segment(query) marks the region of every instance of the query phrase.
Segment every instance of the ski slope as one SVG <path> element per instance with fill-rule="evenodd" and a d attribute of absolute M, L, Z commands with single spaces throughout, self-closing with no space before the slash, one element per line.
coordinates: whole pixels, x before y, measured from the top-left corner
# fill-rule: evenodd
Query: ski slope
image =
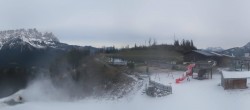
<path fill-rule="evenodd" d="M 31 89 L 24 90 L 23 92 L 30 92 L 31 96 L 28 97 L 34 97 L 31 95 L 42 95 L 34 98 L 23 104 L 18 105 L 14 106 L 4 106 L 0 107 L 0 110 L 249 110 L 250 108 L 249 101 L 250 103 L 250 89 L 240 90 L 224 90 L 220 85 L 220 74 L 213 75 L 213 79 L 202 80 L 198 80 L 190 78 L 192 80 L 189 82 L 185 80 L 178 84 L 175 83 L 175 79 L 184 73 L 182 72 L 173 72 L 173 77 L 168 75 L 167 73 L 155 73 L 151 75 L 151 79 L 157 82 L 164 84 L 171 84 L 173 88 L 173 94 L 163 97 L 158 98 L 154 98 L 150 97 L 145 94 L 142 94 L 144 87 L 138 89 L 133 92 L 125 98 L 117 100 L 94 99 L 90 98 L 89 99 L 70 101 L 52 100 L 36 100 L 40 97 L 45 97 L 46 94 L 31 93 L 34 92 L 38 92 Z M 143 80 L 146 86 L 147 79 Z"/>

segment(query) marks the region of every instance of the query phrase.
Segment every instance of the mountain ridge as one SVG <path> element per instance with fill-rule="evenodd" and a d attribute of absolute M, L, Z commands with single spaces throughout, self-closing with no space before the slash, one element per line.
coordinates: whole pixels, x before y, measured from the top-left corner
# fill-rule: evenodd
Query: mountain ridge
<path fill-rule="evenodd" d="M 17 43 L 25 45 L 26 43 L 36 48 L 41 48 L 52 47 L 56 46 L 56 43 L 60 43 L 59 42 L 58 38 L 55 37 L 53 33 L 45 32 L 44 33 L 40 32 L 38 32 L 35 28 L 33 29 L 20 29 L 12 30 L 0 31 L 0 48 L 1 50 L 3 46 L 7 44 L 9 44 L 10 48 L 13 44 L 14 45 Z M 14 41 L 15 43 L 12 42 Z"/>
<path fill-rule="evenodd" d="M 241 47 L 236 47 L 230 48 L 226 50 L 225 50 L 221 52 L 228 55 L 231 55 L 237 57 L 244 57 L 245 53 L 250 53 L 250 42 L 248 42 L 248 43 Z"/>
<path fill-rule="evenodd" d="M 221 47 L 208 47 L 205 49 L 203 50 L 209 51 L 220 52 L 225 50 Z"/>
<path fill-rule="evenodd" d="M 15 64 L 22 65 L 30 67 L 36 65 L 43 65 L 48 66 L 50 62 L 54 60 L 57 57 L 73 49 L 77 49 L 80 51 L 84 51 L 89 50 L 92 54 L 98 51 L 98 48 L 87 46 L 70 45 L 65 43 L 61 43 L 59 40 L 53 33 L 49 32 L 40 32 L 34 28 L 35 29 L 20 29 L 12 30 L 0 31 L 0 67 L 8 67 L 9 64 Z"/>

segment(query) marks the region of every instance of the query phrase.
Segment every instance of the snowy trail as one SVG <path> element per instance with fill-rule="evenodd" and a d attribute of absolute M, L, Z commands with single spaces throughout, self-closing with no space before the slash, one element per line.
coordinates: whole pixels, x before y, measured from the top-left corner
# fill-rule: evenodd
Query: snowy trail
<path fill-rule="evenodd" d="M 41 102 L 29 102 L 19 105 L 0 108 L 2 110 L 70 110 L 68 109 L 75 110 L 100 110 L 98 109 L 107 110 L 167 110 L 165 109 L 174 110 L 249 110 L 250 108 L 249 104 L 250 100 L 250 89 L 240 90 L 224 90 L 221 86 L 217 85 L 220 83 L 220 75 L 214 75 L 213 79 L 203 80 L 199 80 L 191 79 L 191 82 L 184 81 L 179 84 L 175 84 L 175 78 L 179 77 L 183 72 L 176 72 L 172 74 L 174 74 L 174 78 L 168 77 L 166 73 L 156 73 L 160 78 L 160 80 L 152 74 L 151 80 L 152 79 L 163 84 L 167 84 L 172 83 L 173 90 L 173 94 L 164 97 L 156 98 L 149 97 L 144 94 L 142 96 L 143 87 L 133 93 L 128 97 L 118 100 L 113 101 L 109 100 L 104 100 L 88 99 L 79 101 L 69 102 L 64 101 L 64 102 L 57 101 L 45 102 L 47 101 Z"/>

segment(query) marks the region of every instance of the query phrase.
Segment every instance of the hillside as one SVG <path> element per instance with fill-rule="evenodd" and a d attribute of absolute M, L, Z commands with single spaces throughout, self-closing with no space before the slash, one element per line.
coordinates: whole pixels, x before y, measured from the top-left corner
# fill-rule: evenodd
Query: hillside
<path fill-rule="evenodd" d="M 146 87 L 148 83 L 148 78 L 144 78 L 143 80 L 137 80 L 137 84 L 133 87 L 137 88 L 126 97 L 120 99 L 108 100 L 104 98 L 94 98 L 96 97 L 80 100 L 70 100 L 62 94 L 58 94 L 58 92 L 53 92 L 53 89 L 46 90 L 51 86 L 44 85 L 48 83 L 36 83 L 24 90 L 21 94 L 25 96 L 25 99 L 29 99 L 26 103 L 14 106 L 3 105 L 3 103 L 1 107 L 1 98 L 0 101 L 0 106 L 1 110 L 33 110 L 37 108 L 47 110 L 65 110 L 72 109 L 77 110 L 87 109 L 117 110 L 156 110 L 154 109 L 161 110 L 169 109 L 172 110 L 211 110 L 249 110 L 250 89 L 230 90 L 224 90 L 220 84 L 221 76 L 220 74 L 214 74 L 213 79 L 205 80 L 201 80 L 191 79 L 191 81 L 184 81 L 178 84 L 175 83 L 175 78 L 179 78 L 185 71 L 173 71 L 173 78 L 166 72 L 157 72 L 151 74 L 151 79 L 162 84 L 167 85 L 171 85 L 173 89 L 173 94 L 163 97 L 153 98 L 148 96 L 143 92 Z M 43 92 L 47 90 L 51 94 L 46 94 Z"/>
<path fill-rule="evenodd" d="M 18 29 L 14 30 L 0 31 L 0 90 L 0 98 L 7 96 L 14 93 L 19 90 L 25 88 L 35 80 L 40 79 L 46 80 L 58 89 L 63 90 L 68 95 L 72 97 L 76 96 L 79 97 L 96 96 L 100 95 L 103 96 L 106 94 L 111 94 L 115 97 L 123 97 L 124 93 L 125 95 L 129 89 L 123 90 L 132 85 L 133 80 L 130 78 L 123 75 L 118 68 L 113 67 L 100 60 L 100 56 L 98 54 L 99 49 L 89 46 L 84 46 L 86 47 L 65 44 L 60 42 L 52 33 L 44 32 L 40 32 L 35 29 Z M 94 91 L 98 89 L 98 92 Z"/>
<path fill-rule="evenodd" d="M 238 57 L 243 57 L 245 53 L 249 53 L 250 51 L 250 42 L 248 43 L 242 47 L 237 47 L 231 48 L 223 51 L 221 52 L 228 55 L 232 55 Z"/>
<path fill-rule="evenodd" d="M 109 56 L 116 57 L 132 61 L 136 61 L 141 62 L 153 60 L 159 60 L 168 62 L 169 61 L 173 61 L 182 62 L 183 60 L 183 56 L 185 53 L 196 49 L 195 47 L 186 45 L 171 45 L 164 44 L 160 45 L 157 45 L 147 46 L 128 48 L 122 49 L 109 55 Z"/>
<path fill-rule="evenodd" d="M 127 50 L 127 51 L 125 50 L 120 52 L 116 54 L 114 54 L 114 56 L 119 57 L 130 60 L 135 61 L 139 61 L 156 60 L 165 60 L 170 61 L 174 60 L 181 61 L 183 56 L 182 54 L 176 51 L 167 50 L 163 49 L 144 49 L 140 50 L 141 49 L 137 50 Z"/>

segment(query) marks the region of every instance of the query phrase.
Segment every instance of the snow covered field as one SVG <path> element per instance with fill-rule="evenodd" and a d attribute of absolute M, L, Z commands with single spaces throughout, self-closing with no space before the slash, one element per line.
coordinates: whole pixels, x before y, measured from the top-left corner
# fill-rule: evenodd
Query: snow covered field
<path fill-rule="evenodd" d="M 184 81 L 179 84 L 175 84 L 175 79 L 181 76 L 182 72 L 174 72 L 173 74 L 174 78 L 169 76 L 165 73 L 156 73 L 151 76 L 151 79 L 163 84 L 167 84 L 171 83 L 173 90 L 173 94 L 163 97 L 158 98 L 154 98 L 150 97 L 145 94 L 142 94 L 143 88 L 135 91 L 125 98 L 113 101 L 101 99 L 102 100 L 93 99 L 89 99 L 73 101 L 49 100 L 45 100 L 49 93 L 46 94 L 42 93 L 32 93 L 38 91 L 31 89 L 24 90 L 27 94 L 31 94 L 30 98 L 34 96 L 37 98 L 32 98 L 26 103 L 14 106 L 5 106 L 1 105 L 0 110 L 168 110 L 229 110 L 249 110 L 250 108 L 249 101 L 250 103 L 250 89 L 240 90 L 224 90 L 220 85 L 220 74 L 214 74 L 213 79 L 201 80 L 191 79 L 191 82 Z M 44 100 L 37 100 L 41 98 Z M 40 96 L 35 96 L 39 94 Z"/>

